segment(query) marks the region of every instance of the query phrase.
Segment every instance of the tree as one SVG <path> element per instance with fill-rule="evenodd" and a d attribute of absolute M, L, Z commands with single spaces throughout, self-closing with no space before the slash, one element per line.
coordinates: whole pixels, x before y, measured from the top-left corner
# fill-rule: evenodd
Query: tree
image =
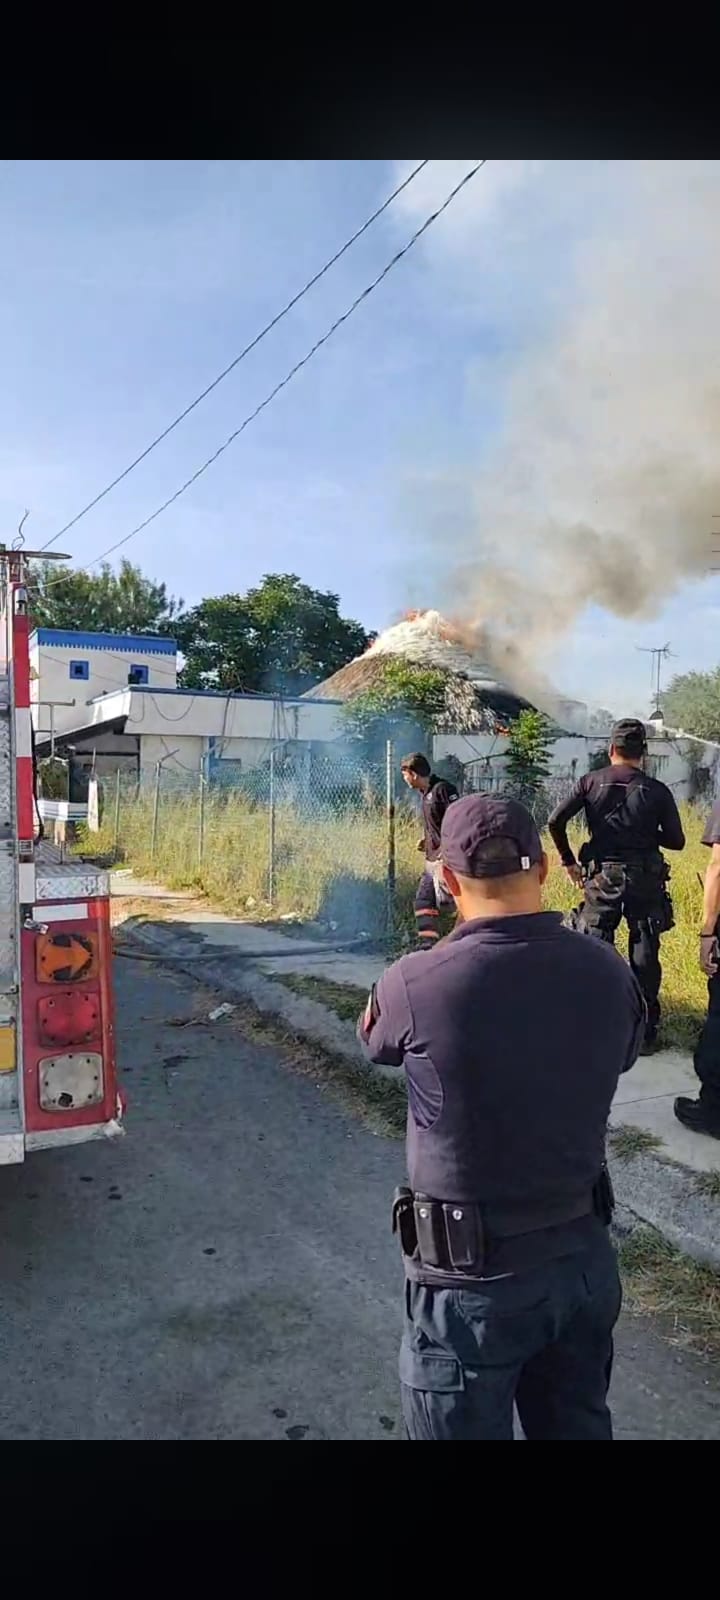
<path fill-rule="evenodd" d="M 342 719 L 349 736 L 362 743 L 366 759 L 374 761 L 379 759 L 382 747 L 388 739 L 408 745 L 421 743 L 430 745 L 433 733 L 445 714 L 448 688 L 448 674 L 441 669 L 424 667 L 400 657 L 392 657 L 387 659 L 372 686 L 348 702 L 343 709 Z"/>
<path fill-rule="evenodd" d="M 541 797 L 544 783 L 550 774 L 549 753 L 554 738 L 550 722 L 542 713 L 534 710 L 524 710 L 512 724 L 509 734 L 508 752 L 505 769 L 508 792 L 534 812 Z"/>
<path fill-rule="evenodd" d="M 674 677 L 663 697 L 665 721 L 669 727 L 683 730 L 700 738 L 712 740 L 720 740 L 720 665 L 711 672 L 692 672 Z"/>
<path fill-rule="evenodd" d="M 205 600 L 177 619 L 173 628 L 186 661 L 179 680 L 187 687 L 231 689 L 298 695 L 330 676 L 367 647 L 370 638 L 360 624 L 340 616 L 338 595 L 312 589 L 293 574 L 270 574 L 244 595 L 232 594 Z"/>
<path fill-rule="evenodd" d="M 58 565 L 49 561 L 41 562 L 33 570 L 32 617 L 34 626 L 92 632 L 167 633 L 182 602 L 168 596 L 165 583 L 154 583 L 128 560 L 123 560 L 117 573 L 105 562 L 96 574 Z"/>

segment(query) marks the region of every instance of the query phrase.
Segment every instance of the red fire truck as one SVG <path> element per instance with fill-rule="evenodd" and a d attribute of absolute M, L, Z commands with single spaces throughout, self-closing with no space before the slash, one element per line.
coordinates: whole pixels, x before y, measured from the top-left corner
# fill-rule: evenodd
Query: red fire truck
<path fill-rule="evenodd" d="M 22 1162 L 30 1152 L 122 1133 L 122 1103 L 116 1079 L 108 873 L 64 857 L 64 851 L 38 839 L 30 697 L 28 562 L 33 552 L 0 549 L 0 1164 Z"/>

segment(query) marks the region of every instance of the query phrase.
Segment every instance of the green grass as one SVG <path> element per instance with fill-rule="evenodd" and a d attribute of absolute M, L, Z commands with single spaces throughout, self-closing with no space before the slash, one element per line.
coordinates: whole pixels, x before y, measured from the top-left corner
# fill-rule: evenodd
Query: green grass
<path fill-rule="evenodd" d="M 684 1255 L 651 1229 L 639 1226 L 618 1243 L 625 1309 L 635 1314 L 659 1318 L 667 1336 L 674 1343 L 717 1356 L 720 1352 L 720 1273 Z"/>
<path fill-rule="evenodd" d="M 299 996 L 313 1000 L 333 1011 L 343 1020 L 356 1022 L 367 1003 L 367 991 L 352 984 L 339 983 L 310 975 L 273 973 L 273 981 L 278 982 Z"/>
<path fill-rule="evenodd" d="M 631 1126 L 622 1126 L 608 1130 L 608 1143 L 614 1157 L 619 1160 L 628 1160 L 638 1154 L 642 1154 L 661 1147 L 662 1141 L 659 1137 L 644 1129 Z"/>
<path fill-rule="evenodd" d="M 277 808 L 275 898 L 272 909 L 268 903 L 268 819 L 266 806 L 254 807 L 236 795 L 210 792 L 206 802 L 204 855 L 199 864 L 197 796 L 186 793 L 162 795 L 156 856 L 150 854 L 152 797 L 122 799 L 119 842 L 123 859 L 140 874 L 161 881 L 172 889 L 191 889 L 225 912 L 254 918 L 296 913 L 304 918 L 336 923 L 339 936 L 387 933 L 385 886 L 386 828 L 383 812 L 369 805 L 341 815 L 325 809 L 308 819 L 285 807 Z M 688 806 L 683 809 L 688 845 L 682 856 L 670 858 L 676 927 L 663 938 L 663 1041 L 686 1050 L 692 1047 L 705 1012 L 706 988 L 697 960 L 701 897 L 696 875 L 707 866 L 707 851 L 701 846 L 702 818 Z M 399 816 L 397 828 L 397 890 L 391 942 L 393 953 L 402 949 L 413 933 L 413 896 L 422 862 L 417 850 L 418 820 Z M 568 910 L 579 898 L 560 866 L 553 863 L 544 898 L 549 908 Z M 102 853 L 113 849 L 112 805 L 108 805 L 106 825 L 91 847 Z"/>

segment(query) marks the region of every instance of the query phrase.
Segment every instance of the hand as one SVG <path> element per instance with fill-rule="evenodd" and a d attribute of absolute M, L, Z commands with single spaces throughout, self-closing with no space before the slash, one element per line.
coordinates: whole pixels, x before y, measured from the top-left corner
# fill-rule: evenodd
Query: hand
<path fill-rule="evenodd" d="M 570 865 L 566 865 L 564 869 L 568 877 L 573 884 L 578 887 L 582 887 L 583 879 L 582 871 L 577 862 Z"/>
<path fill-rule="evenodd" d="M 700 935 L 700 968 L 708 978 L 714 977 L 720 968 L 720 941 L 715 933 Z"/>

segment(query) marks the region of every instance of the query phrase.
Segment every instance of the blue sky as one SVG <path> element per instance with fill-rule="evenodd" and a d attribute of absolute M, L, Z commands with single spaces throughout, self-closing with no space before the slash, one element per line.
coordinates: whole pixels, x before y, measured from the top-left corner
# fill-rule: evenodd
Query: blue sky
<path fill-rule="evenodd" d="M 580 290 L 578 261 L 594 240 L 632 235 L 633 198 L 609 164 L 488 163 L 450 210 L 335 338 L 188 494 L 124 552 L 190 604 L 207 594 L 244 589 L 268 571 L 295 570 L 310 584 L 339 591 L 344 611 L 380 628 L 409 605 L 453 604 L 460 563 L 483 564 L 485 546 L 467 517 L 467 485 L 493 472 L 493 450 L 507 428 L 516 375 L 561 331 Z M 42 544 L 194 396 L 387 194 L 410 163 L 390 162 L 6 162 L 0 165 L 0 334 L 4 380 L 0 397 L 0 504 L 6 539 L 28 505 L 27 543 Z M 79 564 L 86 563 L 143 518 L 214 449 L 380 268 L 469 163 L 436 162 L 270 336 L 168 440 L 62 542 Z M 692 584 L 658 603 L 656 615 L 626 622 L 582 607 L 566 635 L 541 649 L 565 692 L 644 708 L 650 665 L 634 646 L 672 641 L 677 670 L 714 665 L 719 656 L 720 579 Z"/>

